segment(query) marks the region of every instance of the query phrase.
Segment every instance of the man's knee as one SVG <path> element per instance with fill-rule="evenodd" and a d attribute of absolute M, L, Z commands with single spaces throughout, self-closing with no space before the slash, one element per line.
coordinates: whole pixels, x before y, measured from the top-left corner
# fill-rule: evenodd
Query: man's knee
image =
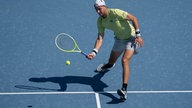
<path fill-rule="evenodd" d="M 131 57 L 123 57 L 122 60 L 122 64 L 129 64 L 129 63 L 131 59 Z"/>

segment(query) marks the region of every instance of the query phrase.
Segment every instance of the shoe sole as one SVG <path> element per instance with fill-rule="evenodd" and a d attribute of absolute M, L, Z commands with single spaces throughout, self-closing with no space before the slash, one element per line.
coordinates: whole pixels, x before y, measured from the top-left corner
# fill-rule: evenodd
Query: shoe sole
<path fill-rule="evenodd" d="M 117 93 L 120 97 L 120 99 L 125 100 L 128 98 L 125 96 L 127 94 L 124 94 L 122 90 L 118 89 L 117 92 Z"/>

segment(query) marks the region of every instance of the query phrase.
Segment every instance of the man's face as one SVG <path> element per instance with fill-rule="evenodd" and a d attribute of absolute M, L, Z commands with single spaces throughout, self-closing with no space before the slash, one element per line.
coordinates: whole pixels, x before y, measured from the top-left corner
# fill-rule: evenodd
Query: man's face
<path fill-rule="evenodd" d="M 105 6 L 95 6 L 95 9 L 96 11 L 99 15 L 100 16 L 104 18 L 107 17 L 107 11 L 106 13 L 107 9 Z"/>

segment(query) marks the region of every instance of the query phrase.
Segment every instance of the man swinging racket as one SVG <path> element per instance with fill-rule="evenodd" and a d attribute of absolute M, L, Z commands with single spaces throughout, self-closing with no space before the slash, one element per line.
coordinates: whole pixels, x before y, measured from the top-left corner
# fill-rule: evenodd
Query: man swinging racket
<path fill-rule="evenodd" d="M 102 44 L 102 41 L 104 37 L 104 33 L 105 29 L 109 29 L 113 31 L 114 33 L 114 37 L 115 41 L 112 50 L 107 64 L 103 64 L 99 66 L 98 66 L 97 70 L 98 72 L 102 72 L 104 70 L 112 68 L 115 64 L 115 63 L 121 54 L 123 54 L 121 61 L 122 61 L 122 71 L 123 69 L 122 78 L 122 88 L 117 90 L 117 92 L 120 97 L 120 99 L 125 100 L 127 99 L 127 90 L 128 80 L 130 75 L 130 71 L 129 64 L 133 54 L 138 53 L 137 50 L 136 52 L 137 47 L 141 47 L 145 44 L 144 43 L 141 37 L 137 18 L 131 14 L 122 10 L 118 9 L 107 8 L 105 3 L 104 0 L 96 0 L 95 4 L 94 5 L 95 9 L 99 16 L 97 21 L 98 35 L 98 36 L 95 43 L 93 51 L 89 54 L 87 56 L 88 59 L 92 60 L 97 54 Z"/>

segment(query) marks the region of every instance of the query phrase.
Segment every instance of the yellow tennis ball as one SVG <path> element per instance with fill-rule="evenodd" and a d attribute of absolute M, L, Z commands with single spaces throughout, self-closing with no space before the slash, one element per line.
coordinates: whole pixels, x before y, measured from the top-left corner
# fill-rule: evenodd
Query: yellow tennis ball
<path fill-rule="evenodd" d="M 66 63 L 66 65 L 70 65 L 70 61 L 68 60 L 64 63 Z"/>

